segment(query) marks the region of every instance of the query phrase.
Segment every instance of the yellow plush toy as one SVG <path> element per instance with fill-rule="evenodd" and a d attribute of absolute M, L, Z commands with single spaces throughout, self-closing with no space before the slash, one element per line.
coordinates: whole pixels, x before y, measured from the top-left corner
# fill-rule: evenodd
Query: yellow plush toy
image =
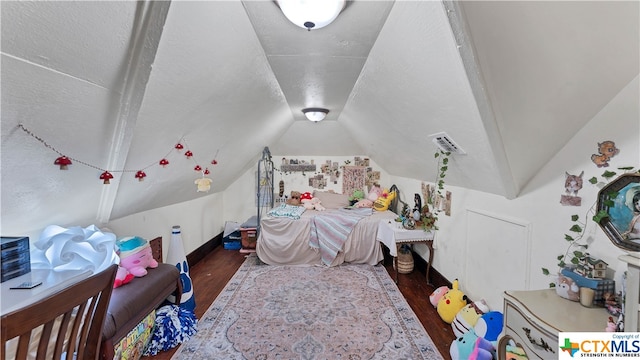
<path fill-rule="evenodd" d="M 445 294 L 438 302 L 437 311 L 440 316 L 445 323 L 451 324 L 453 321 L 456 315 L 467 303 L 467 297 L 459 288 L 459 284 L 457 279 L 455 279 L 452 284 L 452 288 L 448 291 Z"/>
<path fill-rule="evenodd" d="M 387 210 L 396 196 L 396 191 L 390 192 L 386 189 L 382 192 L 384 193 L 376 199 L 373 205 L 373 208 L 378 211 L 383 211 Z"/>

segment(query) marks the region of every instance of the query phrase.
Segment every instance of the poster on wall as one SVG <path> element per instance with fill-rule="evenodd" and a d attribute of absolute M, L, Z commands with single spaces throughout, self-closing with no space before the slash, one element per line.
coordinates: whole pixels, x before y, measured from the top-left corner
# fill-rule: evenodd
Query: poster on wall
<path fill-rule="evenodd" d="M 343 173 L 343 194 L 351 196 L 355 190 L 361 190 L 365 192 L 367 191 L 366 186 L 367 176 L 366 167 L 360 166 L 344 166 Z"/>

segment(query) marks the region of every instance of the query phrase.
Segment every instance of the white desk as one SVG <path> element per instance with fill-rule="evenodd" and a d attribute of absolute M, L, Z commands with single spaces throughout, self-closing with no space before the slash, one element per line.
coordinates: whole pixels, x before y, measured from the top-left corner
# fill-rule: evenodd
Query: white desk
<path fill-rule="evenodd" d="M 67 287 L 71 284 L 92 275 L 90 270 L 75 270 L 57 271 L 38 269 L 32 269 L 31 272 L 3 282 L 0 286 L 0 315 L 4 315 L 10 312 L 35 302 L 49 295 L 59 291 Z M 32 282 L 42 282 L 42 284 L 32 289 L 11 289 L 9 288 L 20 284 L 27 281 Z"/>
<path fill-rule="evenodd" d="M 426 231 L 422 229 L 408 230 L 397 226 L 394 221 L 384 220 L 381 220 L 378 226 L 377 235 L 377 240 L 389 248 L 390 254 L 393 258 L 395 270 L 395 281 L 398 282 L 397 259 L 397 255 L 399 246 L 405 244 L 425 243 L 429 249 L 429 258 L 426 271 L 426 277 L 427 283 L 430 283 L 429 276 L 434 254 L 433 243 L 435 235 L 435 231 Z"/>

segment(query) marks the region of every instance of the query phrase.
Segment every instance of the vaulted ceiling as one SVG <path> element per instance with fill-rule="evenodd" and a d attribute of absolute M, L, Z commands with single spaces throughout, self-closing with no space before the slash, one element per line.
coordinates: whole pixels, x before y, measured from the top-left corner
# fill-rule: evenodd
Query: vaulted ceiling
<path fill-rule="evenodd" d="M 541 167 L 563 147 L 566 142 L 639 73 L 639 3 L 635 1 L 556 1 L 552 2 L 494 1 L 350 1 L 336 21 L 325 28 L 307 31 L 288 22 L 274 1 L 230 1 L 116 2 L 3 1 L 1 5 L 2 177 L 2 219 L 18 229 L 31 226 L 27 214 L 47 208 L 47 223 L 85 223 L 100 222 L 204 196 L 187 185 L 199 176 L 193 169 L 196 164 L 209 168 L 213 192 L 223 191 L 256 162 L 265 145 L 276 155 L 366 155 L 392 175 L 425 180 L 435 179 L 434 146 L 428 135 L 445 131 L 467 154 L 454 156 L 447 180 L 449 184 L 514 198 Z M 328 107 L 328 118 L 318 124 L 303 120 L 302 107 Z M 63 153 L 75 160 L 69 171 L 57 171 L 51 162 Z M 172 149 L 178 141 L 195 154 L 189 161 Z M 97 176 L 109 169 L 116 177 L 109 186 L 103 186 Z M 132 175 L 143 168 L 148 178 L 141 183 Z M 171 162 L 165 169 L 157 164 L 164 156 Z"/>

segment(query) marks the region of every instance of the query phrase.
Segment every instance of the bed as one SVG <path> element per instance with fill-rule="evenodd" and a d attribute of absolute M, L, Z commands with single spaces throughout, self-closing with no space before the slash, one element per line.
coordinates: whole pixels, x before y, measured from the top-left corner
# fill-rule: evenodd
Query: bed
<path fill-rule="evenodd" d="M 323 211 L 309 210 L 299 207 L 276 207 L 260 220 L 260 227 L 256 250 L 258 257 L 265 263 L 273 265 L 312 265 L 335 266 L 343 263 L 378 264 L 384 257 L 381 245 L 376 239 L 378 225 L 380 221 L 390 221 L 398 216 L 390 211 L 377 211 L 369 208 L 363 209 L 346 209 L 350 203 L 346 195 L 317 191 L 312 195 L 321 199 L 322 205 L 327 209 Z M 282 212 L 293 211 L 293 213 L 285 216 Z"/>

